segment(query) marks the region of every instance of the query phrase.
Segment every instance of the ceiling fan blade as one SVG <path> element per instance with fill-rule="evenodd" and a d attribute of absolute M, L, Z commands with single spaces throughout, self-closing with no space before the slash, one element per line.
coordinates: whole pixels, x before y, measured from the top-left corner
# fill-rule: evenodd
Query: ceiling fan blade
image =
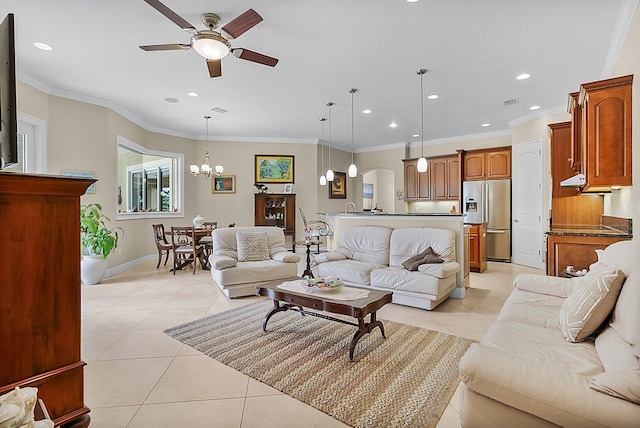
<path fill-rule="evenodd" d="M 263 19 L 255 10 L 250 9 L 245 12 L 228 23 L 221 29 L 231 36 L 231 38 L 236 38 L 244 33 L 262 21 Z"/>
<path fill-rule="evenodd" d="M 209 72 L 211 78 L 220 77 L 222 74 L 221 64 L 221 60 L 207 60 L 207 65 Z"/>
<path fill-rule="evenodd" d="M 187 50 L 191 48 L 191 45 L 187 44 L 181 44 L 175 43 L 173 44 L 167 44 L 151 45 L 139 46 L 142 50 L 149 51 L 153 51 L 174 50 Z"/>
<path fill-rule="evenodd" d="M 241 59 L 250 61 L 272 67 L 275 67 L 279 60 L 276 58 L 270 57 L 247 49 L 241 48 L 235 48 L 237 49 L 232 49 L 232 53 L 237 57 Z"/>
<path fill-rule="evenodd" d="M 195 27 L 194 27 L 188 22 L 158 0 L 143 0 L 147 3 L 181 28 L 185 30 L 190 30 L 195 31 Z"/>

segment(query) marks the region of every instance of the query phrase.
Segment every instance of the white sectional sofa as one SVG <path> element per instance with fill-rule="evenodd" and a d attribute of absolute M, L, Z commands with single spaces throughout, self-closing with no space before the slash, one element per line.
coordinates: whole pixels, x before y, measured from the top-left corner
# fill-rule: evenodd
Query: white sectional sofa
<path fill-rule="evenodd" d="M 212 230 L 213 251 L 208 260 L 210 264 L 212 277 L 228 297 L 233 298 L 237 297 L 255 295 L 256 291 L 255 286 L 281 282 L 298 275 L 298 269 L 297 264 L 300 260 L 300 256 L 288 251 L 285 247 L 285 238 L 282 229 L 275 227 L 232 227 Z"/>
<path fill-rule="evenodd" d="M 623 241 L 611 245 L 603 251 L 598 250 L 598 261 L 590 267 L 590 273 L 582 278 L 567 279 L 540 275 L 520 275 L 515 280 L 515 288 L 503 307 L 497 319 L 480 343 L 473 344 L 460 361 L 462 383 L 461 404 L 461 421 L 464 428 L 485 427 L 639 427 L 640 420 L 640 241 Z M 619 296 L 614 292 L 620 287 Z"/>
<path fill-rule="evenodd" d="M 344 284 L 362 287 L 367 287 L 393 292 L 393 302 L 430 310 L 434 308 L 447 298 L 456 285 L 456 274 L 460 269 L 460 264 L 455 261 L 455 233 L 450 230 L 422 227 L 393 228 L 381 226 L 352 226 L 344 229 L 339 237 L 339 246 L 333 251 L 314 256 L 313 272 L 315 277 L 337 276 Z M 418 266 L 416 271 L 409 271 L 402 265 L 408 259 L 421 253 L 430 247 L 442 259 L 443 263 L 425 263 Z"/>

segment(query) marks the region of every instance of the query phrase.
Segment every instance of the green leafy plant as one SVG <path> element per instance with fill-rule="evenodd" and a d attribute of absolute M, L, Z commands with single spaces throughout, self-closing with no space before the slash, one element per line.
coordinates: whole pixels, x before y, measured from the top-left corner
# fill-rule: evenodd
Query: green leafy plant
<path fill-rule="evenodd" d="M 118 245 L 119 238 L 118 229 L 123 234 L 123 229 L 119 227 L 112 229 L 107 228 L 105 221 L 111 220 L 102 213 L 102 208 L 100 204 L 89 204 L 80 206 L 80 224 L 82 255 L 101 255 L 105 259 Z"/>

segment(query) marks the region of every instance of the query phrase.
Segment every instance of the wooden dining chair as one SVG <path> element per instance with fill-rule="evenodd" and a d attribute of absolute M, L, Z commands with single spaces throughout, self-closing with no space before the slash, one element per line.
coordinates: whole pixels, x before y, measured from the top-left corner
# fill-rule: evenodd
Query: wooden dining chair
<path fill-rule="evenodd" d="M 154 233 L 154 238 L 155 242 L 158 252 L 158 262 L 156 268 L 158 268 L 162 260 L 162 256 L 166 253 L 166 257 L 164 263 L 166 265 L 169 255 L 172 251 L 173 246 L 168 241 L 166 237 L 164 226 L 163 224 L 153 224 L 152 226 Z"/>
<path fill-rule="evenodd" d="M 171 229 L 171 234 L 174 258 L 173 263 L 173 274 L 175 275 L 176 270 L 180 270 L 190 264 L 193 264 L 193 273 L 195 276 L 196 266 L 196 262 L 199 261 L 204 269 L 203 258 L 203 246 L 197 244 L 193 238 L 194 234 L 194 226 L 181 226 L 177 227 L 173 226 Z"/>
<path fill-rule="evenodd" d="M 213 251 L 213 243 L 211 233 L 208 236 L 201 238 L 200 243 L 204 245 L 203 249 L 206 259 Z M 202 223 L 204 229 L 211 230 L 211 231 L 217 228 L 217 222 L 213 221 L 206 221 Z"/>

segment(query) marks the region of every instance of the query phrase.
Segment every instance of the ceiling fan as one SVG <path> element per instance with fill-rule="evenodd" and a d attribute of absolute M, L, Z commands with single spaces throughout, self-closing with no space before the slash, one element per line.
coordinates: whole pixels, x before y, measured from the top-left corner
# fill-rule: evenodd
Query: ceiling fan
<path fill-rule="evenodd" d="M 202 15 L 202 21 L 208 29 L 199 31 L 192 25 L 158 0 L 143 0 L 148 4 L 184 30 L 192 34 L 189 45 L 180 43 L 138 46 L 143 50 L 148 51 L 177 50 L 187 50 L 192 48 L 199 54 L 206 59 L 208 69 L 211 78 L 220 77 L 222 73 L 221 60 L 231 52 L 238 58 L 273 67 L 278 63 L 278 59 L 271 57 L 243 48 L 232 48 L 228 39 L 235 39 L 261 22 L 263 18 L 253 9 L 248 10 L 222 27 L 220 31 L 215 31 L 221 21 L 220 17 L 213 13 L 206 13 Z M 222 35 L 223 30 L 228 37 Z"/>

